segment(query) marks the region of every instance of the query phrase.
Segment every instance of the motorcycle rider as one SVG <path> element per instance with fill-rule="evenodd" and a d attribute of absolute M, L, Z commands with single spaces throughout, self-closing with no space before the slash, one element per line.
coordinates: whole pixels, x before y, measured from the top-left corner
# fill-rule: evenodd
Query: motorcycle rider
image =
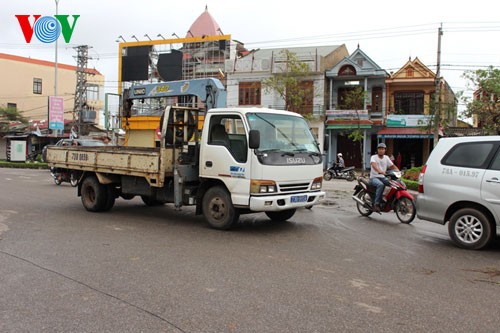
<path fill-rule="evenodd" d="M 384 187 L 390 185 L 388 180 L 385 176 L 388 169 L 398 171 L 400 170 L 396 166 L 385 153 L 386 151 L 386 145 L 383 143 L 379 143 L 377 147 L 377 154 L 371 156 L 370 163 L 371 167 L 370 174 L 370 185 L 375 187 L 376 189 L 374 204 L 373 209 L 376 212 L 380 212 L 380 202 L 381 204 L 384 188 Z"/>
<path fill-rule="evenodd" d="M 337 176 L 341 170 L 345 168 L 345 162 L 343 158 L 342 153 L 338 153 L 337 156 L 337 161 L 335 164 L 334 170 Z"/>

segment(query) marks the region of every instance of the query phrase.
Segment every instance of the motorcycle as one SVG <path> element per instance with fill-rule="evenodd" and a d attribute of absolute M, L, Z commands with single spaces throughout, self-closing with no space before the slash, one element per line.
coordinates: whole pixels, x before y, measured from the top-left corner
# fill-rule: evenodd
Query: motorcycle
<path fill-rule="evenodd" d="M 385 176 L 388 178 L 390 185 L 384 189 L 383 199 L 380 205 L 380 212 L 389 212 L 393 209 L 397 216 L 397 217 L 401 223 L 409 224 L 413 221 L 416 215 L 416 211 L 415 200 L 412 194 L 409 193 L 405 184 L 401 179 L 402 173 L 400 172 L 390 172 Z M 369 216 L 374 212 L 373 203 L 375 196 L 375 188 L 369 184 L 369 180 L 364 177 L 358 177 L 358 184 L 354 189 L 354 193 L 352 197 L 356 202 L 359 213 L 363 216 Z"/>
<path fill-rule="evenodd" d="M 327 181 L 328 181 L 332 179 L 345 179 L 348 181 L 352 181 L 356 179 L 356 174 L 354 170 L 354 166 L 349 167 L 345 168 L 339 169 L 335 163 L 334 165 L 329 168 L 325 171 L 324 170 L 323 179 Z"/>
<path fill-rule="evenodd" d="M 72 187 L 76 187 L 78 185 L 79 179 L 78 175 L 74 172 L 70 170 L 66 169 L 52 168 L 50 168 L 50 173 L 53 178 L 55 184 L 60 186 L 62 182 L 66 182 L 70 183 Z"/>

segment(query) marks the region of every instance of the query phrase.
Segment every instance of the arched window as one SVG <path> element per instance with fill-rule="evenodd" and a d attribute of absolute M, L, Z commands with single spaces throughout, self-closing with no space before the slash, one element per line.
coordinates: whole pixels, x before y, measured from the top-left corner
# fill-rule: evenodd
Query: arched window
<path fill-rule="evenodd" d="M 340 68 L 338 76 L 354 76 L 356 75 L 356 71 L 355 68 L 351 65 L 345 65 Z"/>

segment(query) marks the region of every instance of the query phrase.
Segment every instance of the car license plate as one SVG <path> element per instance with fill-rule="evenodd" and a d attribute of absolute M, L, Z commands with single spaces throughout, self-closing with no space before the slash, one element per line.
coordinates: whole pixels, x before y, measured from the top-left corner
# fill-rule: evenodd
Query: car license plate
<path fill-rule="evenodd" d="M 291 198 L 291 202 L 294 203 L 306 202 L 307 200 L 307 195 L 303 195 L 299 196 L 292 196 Z"/>

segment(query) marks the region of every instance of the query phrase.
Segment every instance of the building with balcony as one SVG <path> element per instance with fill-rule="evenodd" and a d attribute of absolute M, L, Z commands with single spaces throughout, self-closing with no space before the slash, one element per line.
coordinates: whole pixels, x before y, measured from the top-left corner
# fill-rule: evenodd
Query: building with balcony
<path fill-rule="evenodd" d="M 327 163 L 332 164 L 335 160 L 337 153 L 342 152 L 346 165 L 351 166 L 369 168 L 369 156 L 375 151 L 374 147 L 377 143 L 377 133 L 383 126 L 383 121 L 386 115 L 386 79 L 389 75 L 359 48 L 359 46 L 351 55 L 347 56 L 325 73 L 329 88 L 328 93 L 328 107 L 326 112 L 325 131 L 329 135 L 330 147 L 327 157 Z M 360 87 L 364 93 L 361 99 L 354 106 L 345 104 L 350 92 Z M 348 135 L 356 130 L 363 131 L 363 142 L 354 142 Z"/>
<path fill-rule="evenodd" d="M 285 50 L 294 55 L 299 62 L 307 64 L 309 71 L 307 75 L 301 78 L 301 85 L 305 93 L 304 103 L 299 110 L 293 110 L 309 118 L 313 132 L 321 144 L 324 136 L 324 115 L 326 110 L 328 85 L 325 79 L 325 70 L 331 68 L 348 55 L 345 45 L 334 45 L 332 46 L 302 47 L 266 49 L 254 50 L 235 58 L 226 60 L 225 68 L 227 84 L 227 106 L 260 106 L 281 109 L 286 109 L 286 101 L 276 91 L 267 91 L 262 85 L 262 81 L 276 75 L 281 75 L 287 71 L 288 61 Z"/>
<path fill-rule="evenodd" d="M 457 126 L 457 100 L 451 88 L 443 78 L 439 77 L 440 93 L 437 104 L 435 99 L 436 85 L 436 75 L 417 58 L 413 60 L 409 59 L 404 66 L 395 73 L 391 74 L 386 80 L 386 101 L 387 115 L 385 119 L 385 128 L 376 133 L 378 140 L 386 143 L 388 147 L 387 152 L 395 156 L 401 155 L 401 167 L 410 167 L 423 165 L 427 159 L 434 144 L 434 110 L 440 110 L 439 136 L 444 128 Z"/>

